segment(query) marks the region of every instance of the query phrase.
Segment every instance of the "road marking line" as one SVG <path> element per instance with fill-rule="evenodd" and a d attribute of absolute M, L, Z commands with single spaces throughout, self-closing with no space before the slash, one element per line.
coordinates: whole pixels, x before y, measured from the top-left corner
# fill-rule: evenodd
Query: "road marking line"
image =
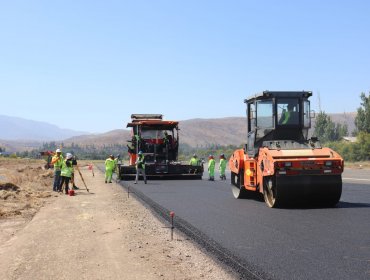
<path fill-rule="evenodd" d="M 370 181 L 370 179 L 366 179 L 354 178 L 343 178 L 343 180 L 350 180 L 365 181 Z"/>

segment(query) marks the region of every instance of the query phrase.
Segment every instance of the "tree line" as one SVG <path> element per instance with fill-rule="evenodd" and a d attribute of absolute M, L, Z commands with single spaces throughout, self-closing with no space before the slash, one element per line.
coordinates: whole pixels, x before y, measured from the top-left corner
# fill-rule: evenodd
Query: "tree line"
<path fill-rule="evenodd" d="M 321 111 L 317 117 L 314 131 L 314 135 L 317 136 L 324 146 L 327 146 L 338 152 L 347 161 L 370 161 L 370 94 L 361 93 L 360 97 L 361 101 L 360 106 L 357 110 L 357 115 L 355 119 L 355 130 L 352 134 L 352 136 L 356 136 L 356 142 L 351 143 L 343 140 L 343 136 L 348 136 L 348 129 L 346 124 L 335 124 L 325 112 Z"/>

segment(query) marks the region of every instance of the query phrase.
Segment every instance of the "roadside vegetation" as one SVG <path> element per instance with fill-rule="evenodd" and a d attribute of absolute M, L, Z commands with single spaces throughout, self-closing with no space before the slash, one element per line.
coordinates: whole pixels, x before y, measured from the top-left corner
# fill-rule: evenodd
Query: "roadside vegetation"
<path fill-rule="evenodd" d="M 348 136 L 348 130 L 346 124 L 337 124 L 333 123 L 330 117 L 323 111 L 318 114 L 314 131 L 314 135 L 318 137 L 323 146 L 327 146 L 338 152 L 343 157 L 345 161 L 353 162 L 366 161 L 370 161 L 370 92 L 367 97 L 365 93 L 360 93 L 361 103 L 358 109 L 355 121 L 356 130 L 351 134 L 357 138 L 355 142 L 344 141 L 343 137 Z"/>

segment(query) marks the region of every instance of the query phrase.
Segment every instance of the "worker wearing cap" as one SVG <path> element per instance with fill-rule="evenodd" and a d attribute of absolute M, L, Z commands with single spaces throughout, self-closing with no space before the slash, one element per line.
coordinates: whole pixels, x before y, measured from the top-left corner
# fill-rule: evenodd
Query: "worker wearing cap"
<path fill-rule="evenodd" d="M 57 149 L 54 156 L 52 157 L 51 164 L 53 164 L 54 168 L 54 178 L 53 187 L 53 191 L 58 191 L 60 183 L 61 177 L 61 170 L 62 164 L 64 160 L 63 156 L 60 149 Z"/>
<path fill-rule="evenodd" d="M 226 176 L 225 174 L 227 161 L 226 163 L 225 155 L 223 154 L 222 154 L 220 156 L 219 168 L 220 174 L 220 179 L 222 180 L 226 180 Z"/>
<path fill-rule="evenodd" d="M 140 152 L 139 150 L 137 161 L 136 159 L 136 176 L 134 184 L 137 184 L 137 182 L 141 173 L 142 177 L 143 175 L 144 183 L 147 184 L 147 181 L 145 171 L 145 157 L 141 150 Z"/>
<path fill-rule="evenodd" d="M 114 156 L 112 155 L 110 155 L 109 158 L 106 159 L 105 164 L 105 183 L 112 183 L 112 178 L 113 172 L 115 168 L 116 162 L 115 164 Z"/>
<path fill-rule="evenodd" d="M 66 154 L 66 159 L 63 161 L 61 169 L 61 181 L 58 190 L 60 193 L 62 190 L 63 184 L 65 184 L 65 189 L 64 187 L 65 193 L 66 194 L 68 194 L 69 188 L 69 183 L 71 179 L 73 171 L 73 167 L 72 162 L 73 155 L 69 153 Z"/>
<path fill-rule="evenodd" d="M 209 175 L 209 179 L 207 180 L 211 181 L 214 181 L 215 167 L 215 161 L 213 155 L 209 155 L 208 168 Z"/>

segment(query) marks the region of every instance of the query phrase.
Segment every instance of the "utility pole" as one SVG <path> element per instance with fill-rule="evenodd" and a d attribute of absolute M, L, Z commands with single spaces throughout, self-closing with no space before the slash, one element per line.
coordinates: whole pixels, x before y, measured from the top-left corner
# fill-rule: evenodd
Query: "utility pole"
<path fill-rule="evenodd" d="M 320 93 L 321 92 L 317 91 L 318 92 L 317 96 L 318 94 L 318 100 L 319 112 L 321 113 L 322 112 L 321 107 L 321 102 Z"/>

